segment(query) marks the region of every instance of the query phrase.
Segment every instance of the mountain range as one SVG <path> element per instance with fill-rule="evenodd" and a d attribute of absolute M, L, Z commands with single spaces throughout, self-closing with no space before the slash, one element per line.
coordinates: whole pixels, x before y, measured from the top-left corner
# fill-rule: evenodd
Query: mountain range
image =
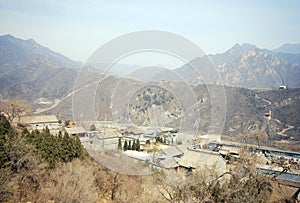
<path fill-rule="evenodd" d="M 122 79 L 112 75 L 100 79 L 97 85 L 95 96 L 95 107 L 96 119 L 101 121 L 105 120 L 128 124 L 162 126 L 171 127 L 182 132 L 194 133 L 196 132 L 207 133 L 210 127 L 214 127 L 216 124 L 213 120 L 213 112 L 216 112 L 215 116 L 218 117 L 219 112 L 226 111 L 226 117 L 222 134 L 230 137 L 230 139 L 243 142 L 243 136 L 251 132 L 256 132 L 261 131 L 267 134 L 270 142 L 274 146 L 281 148 L 285 147 L 291 150 L 300 150 L 299 146 L 300 140 L 299 131 L 300 133 L 300 88 L 276 89 L 252 89 L 237 87 L 231 87 L 225 86 L 224 89 L 226 96 L 223 101 L 217 102 L 213 107 L 212 102 L 214 98 L 213 93 L 218 89 L 222 91 L 222 86 L 212 85 L 188 85 L 184 82 L 180 81 L 164 81 L 144 83 L 133 79 Z M 82 112 L 77 112 L 79 116 L 83 115 L 83 119 L 91 113 L 87 113 L 85 106 L 91 106 L 91 101 L 87 100 L 90 97 L 84 93 L 93 91 L 93 88 L 86 87 L 80 90 L 79 97 L 84 99 L 72 100 L 71 95 L 58 105 L 48 110 L 47 113 L 58 115 L 62 119 L 73 119 L 72 115 L 74 108 L 73 104 L 83 105 Z"/>
<path fill-rule="evenodd" d="M 221 54 L 210 55 L 206 55 L 202 57 L 196 58 L 185 65 L 174 70 L 164 70 L 157 72 L 152 77 L 152 81 L 167 80 L 183 80 L 193 84 L 219 84 L 218 76 L 222 80 L 224 85 L 251 88 L 275 88 L 281 85 L 292 87 L 300 87 L 300 53 L 299 55 L 300 49 L 296 50 L 300 46 L 285 45 L 275 50 L 260 49 L 253 45 L 249 44 L 235 44 L 232 48 Z M 149 76 L 148 72 L 143 73 L 139 70 L 138 77 L 143 81 L 149 81 Z"/>
<path fill-rule="evenodd" d="M 161 67 L 149 67 L 137 70 L 138 66 L 125 65 L 121 68 L 132 68 L 132 73 L 122 78 L 118 77 L 118 73 L 113 70 L 105 74 L 100 82 L 96 71 L 100 64 L 95 67 L 90 63 L 86 73 L 82 76 L 88 79 L 82 85 L 81 91 L 85 91 L 84 87 L 98 81 L 95 95 L 96 99 L 95 104 L 97 120 L 109 120 L 114 119 L 119 122 L 126 122 L 130 119 L 138 123 L 152 122 L 157 123 L 162 121 L 172 127 L 178 125 L 179 118 L 182 123 L 181 128 L 185 130 L 197 128 L 205 133 L 208 129 L 212 111 L 211 100 L 213 99 L 208 91 L 208 87 L 213 88 L 220 88 L 219 84 L 214 83 L 217 77 L 221 77 L 225 85 L 226 103 L 217 104 L 216 109 L 227 108 L 223 134 L 236 136 L 246 132 L 250 129 L 263 130 L 274 139 L 279 141 L 284 138 L 291 143 L 295 140 L 299 140 L 300 122 L 299 118 L 300 96 L 300 79 L 299 70 L 300 54 L 299 45 L 291 44 L 284 45 L 274 50 L 260 49 L 253 45 L 247 44 L 237 44 L 224 53 L 200 57 L 193 60 L 179 68 L 172 70 L 167 70 Z M 72 119 L 72 93 L 79 68 L 81 64 L 38 44 L 32 39 L 26 40 L 18 39 L 10 35 L 0 36 L 0 93 L 1 99 L 17 96 L 26 99 L 30 104 L 39 99 L 50 100 L 60 99 L 59 103 L 40 112 L 57 114 L 60 119 Z M 265 113 L 272 112 L 272 120 L 265 119 Z M 278 90 L 279 85 L 288 85 L 288 90 Z M 188 89 L 195 93 L 192 99 Z M 217 74 L 210 70 L 217 69 Z M 33 109 L 42 107 L 37 105 Z"/>
<path fill-rule="evenodd" d="M 280 48 L 276 51 L 272 51 L 258 48 L 253 45 L 247 44 L 241 45 L 237 44 L 224 53 L 210 56 L 211 60 L 215 63 L 217 69 L 223 80 L 225 85 L 234 86 L 240 86 L 250 88 L 272 88 L 277 87 L 280 85 L 284 85 L 292 87 L 299 87 L 300 83 L 300 62 L 299 64 L 300 54 L 289 53 L 291 52 L 288 45 L 281 47 L 286 47 L 285 52 L 279 52 Z"/>
<path fill-rule="evenodd" d="M 183 80 L 192 84 L 203 84 L 203 80 L 207 83 L 215 80 L 216 76 L 210 69 L 215 68 L 226 86 L 236 86 L 250 88 L 275 88 L 282 84 L 291 87 L 300 87 L 300 44 L 286 44 L 274 50 L 260 49 L 253 45 L 249 44 L 236 44 L 226 52 L 219 54 L 204 56 L 200 58 L 196 58 L 185 65 L 174 70 L 168 70 L 158 67 L 151 67 L 147 70 L 140 70 L 137 66 L 123 65 L 123 67 L 111 71 L 110 74 L 120 75 L 117 70 L 134 68 L 132 72 L 128 77 L 146 82 L 165 80 L 169 81 L 176 80 Z M 39 44 L 32 39 L 24 40 L 16 38 L 10 35 L 0 36 L 0 93 L 4 98 L 7 97 L 17 96 L 24 97 L 31 101 L 43 97 L 50 99 L 61 98 L 72 90 L 74 81 L 80 66 L 80 62 L 76 62 Z"/>
<path fill-rule="evenodd" d="M 58 98 L 68 93 L 73 87 L 73 82 L 77 74 L 77 70 L 81 64 L 49 49 L 40 45 L 32 39 L 24 40 L 16 38 L 10 35 L 5 35 L 0 37 L 0 93 L 3 98 L 18 96 L 22 98 L 26 98 L 28 101 L 32 101 L 38 98 L 43 97 L 50 99 Z"/>

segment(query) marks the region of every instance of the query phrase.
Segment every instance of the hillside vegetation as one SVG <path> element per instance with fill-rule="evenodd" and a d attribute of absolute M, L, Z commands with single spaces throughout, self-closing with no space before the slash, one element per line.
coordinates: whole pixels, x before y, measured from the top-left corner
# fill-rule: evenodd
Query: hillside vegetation
<path fill-rule="evenodd" d="M 201 132 L 208 132 L 208 128 L 211 124 L 211 95 L 206 85 L 189 86 L 185 83 L 176 81 L 170 82 L 164 82 L 163 86 L 158 82 L 148 83 L 150 84 L 139 83 L 133 80 L 120 79 L 112 76 L 110 76 L 99 82 L 99 87 L 96 91 L 96 114 L 98 120 L 113 120 L 118 123 L 135 122 L 138 124 L 162 123 L 177 128 L 179 122 L 182 131 L 186 131 L 197 128 Z M 219 102 L 218 108 L 222 109 L 226 108 L 226 118 L 222 134 L 230 136 L 235 139 L 244 134 L 254 131 L 261 131 L 267 133 L 270 145 L 277 145 L 276 141 L 287 140 L 287 145 L 280 148 L 289 147 L 294 150 L 300 150 L 297 146 L 300 139 L 299 135 L 300 117 L 300 88 L 289 88 L 284 90 L 274 89 L 250 89 L 238 87 L 230 87 L 224 86 L 226 98 L 224 102 Z M 70 98 L 48 112 L 58 115 L 62 115 L 63 119 L 67 117 L 72 118 L 72 101 L 70 96 Z M 210 86 L 210 88 L 222 89 L 222 86 Z M 269 120 L 265 115 L 266 113 L 272 113 Z M 166 101 L 172 101 L 162 103 L 161 97 Z M 191 98 L 189 91 L 194 93 Z M 153 86 L 160 95 L 155 92 Z"/>
<path fill-rule="evenodd" d="M 118 174 L 103 168 L 86 154 L 82 153 L 82 149 L 74 138 L 66 136 L 50 137 L 46 129 L 42 133 L 24 131 L 21 135 L 12 129 L 5 117 L 0 115 L 0 202 L 45 202 L 49 201 L 58 202 L 192 202 L 266 202 L 271 201 L 283 202 L 293 194 L 296 190 L 281 186 L 279 189 L 277 184 L 271 181 L 268 177 L 257 175 L 253 167 L 256 160 L 247 154 L 243 155 L 231 173 L 232 178 L 221 185 L 218 181 L 218 176 L 212 174 L 211 179 L 204 178 L 203 174 L 198 172 L 185 176 L 169 171 L 159 172 L 146 176 L 131 176 L 124 174 Z M 60 146 L 54 151 L 53 143 Z"/>

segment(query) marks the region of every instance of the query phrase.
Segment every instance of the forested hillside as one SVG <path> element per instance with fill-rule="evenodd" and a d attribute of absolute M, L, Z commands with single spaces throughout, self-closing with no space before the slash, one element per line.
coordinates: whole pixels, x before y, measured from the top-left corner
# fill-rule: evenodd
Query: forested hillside
<path fill-rule="evenodd" d="M 273 201 L 282 202 L 291 197 L 296 190 L 291 188 L 282 186 L 278 187 L 277 183 L 265 176 L 257 175 L 253 167 L 255 157 L 243 154 L 238 163 L 229 174 L 231 178 L 221 184 L 217 181 L 218 177 L 214 174 L 208 182 L 199 171 L 184 177 L 171 171 L 159 172 L 146 176 L 131 176 L 124 174 L 119 174 L 102 167 L 85 153 L 82 147 L 75 138 L 65 135 L 51 136 L 47 129 L 39 133 L 34 130 L 31 134 L 26 130 L 21 133 L 11 128 L 9 123 L 4 116 L 0 114 L 0 202 L 45 202 L 49 201 L 58 202 L 177 202 L 188 202 L 192 201 L 201 202 L 269 202 Z"/>

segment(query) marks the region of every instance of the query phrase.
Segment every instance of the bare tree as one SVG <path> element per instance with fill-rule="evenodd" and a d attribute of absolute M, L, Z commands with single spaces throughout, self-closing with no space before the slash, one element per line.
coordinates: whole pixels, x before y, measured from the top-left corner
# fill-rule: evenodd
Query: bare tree
<path fill-rule="evenodd" d="M 20 123 L 20 117 L 23 115 L 25 115 L 31 112 L 31 109 L 29 104 L 25 101 L 19 98 L 12 98 L 0 102 L 0 107 L 1 113 L 3 113 L 7 118 L 11 124 L 16 117 L 18 118 L 18 123 Z"/>
<path fill-rule="evenodd" d="M 241 139 L 242 137 L 242 142 L 247 146 L 249 144 L 254 144 L 259 146 L 263 145 L 267 145 L 268 143 L 268 137 L 267 133 L 263 130 L 255 130 L 253 131 L 247 132 L 240 135 Z"/>
<path fill-rule="evenodd" d="M 153 184 L 157 187 L 159 194 L 163 197 L 166 202 L 254 202 L 266 202 L 272 192 L 271 178 L 257 174 L 255 165 L 256 163 L 255 157 L 246 151 L 242 151 L 239 161 L 233 169 L 222 174 L 218 174 L 213 170 L 208 170 L 205 173 L 203 169 L 189 172 L 183 176 L 183 174 L 171 172 L 164 172 L 157 175 Z"/>

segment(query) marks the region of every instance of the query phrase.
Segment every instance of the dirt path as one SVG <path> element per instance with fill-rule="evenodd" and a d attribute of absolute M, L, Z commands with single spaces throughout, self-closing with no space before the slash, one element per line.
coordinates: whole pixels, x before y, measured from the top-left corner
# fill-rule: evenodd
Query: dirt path
<path fill-rule="evenodd" d="M 271 105 L 273 103 L 271 101 L 264 99 L 260 97 L 256 94 L 255 93 L 255 98 L 259 99 L 267 103 L 269 104 L 267 105 Z"/>
<path fill-rule="evenodd" d="M 66 100 L 67 98 L 72 96 L 72 95 L 78 91 L 79 91 L 92 85 L 95 83 L 99 82 L 98 81 L 94 81 L 94 82 L 88 84 L 78 89 L 74 90 L 65 96 L 61 99 L 56 102 L 51 106 L 47 108 L 42 109 L 38 109 L 32 114 L 39 114 L 50 110 L 54 108 L 59 105 L 62 101 Z"/>
<path fill-rule="evenodd" d="M 290 130 L 294 128 L 294 126 L 290 125 L 287 124 L 287 128 L 282 129 L 282 131 L 277 133 L 278 135 L 285 136 L 286 138 L 287 134 L 284 134 L 289 130 Z M 260 97 L 256 94 L 255 97 L 256 98 L 268 103 L 268 105 L 272 105 L 272 102 L 268 100 L 264 99 Z M 283 123 L 279 120 L 277 119 L 273 119 L 275 118 L 272 119 L 279 123 Z M 271 113 L 271 110 L 270 111 Z"/>
<path fill-rule="evenodd" d="M 283 129 L 281 132 L 277 133 L 279 135 L 284 136 L 288 136 L 284 133 L 287 131 L 294 128 L 294 126 L 288 125 L 287 124 L 288 127 Z"/>

